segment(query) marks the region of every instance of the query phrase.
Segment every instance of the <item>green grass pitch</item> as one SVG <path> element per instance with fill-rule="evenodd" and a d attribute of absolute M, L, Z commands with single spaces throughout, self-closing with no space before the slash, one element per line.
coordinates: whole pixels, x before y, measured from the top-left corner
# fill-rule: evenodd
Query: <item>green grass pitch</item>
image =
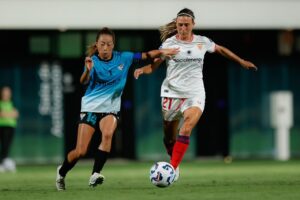
<path fill-rule="evenodd" d="M 179 180 L 168 188 L 158 188 L 152 185 L 149 180 L 149 172 L 152 162 L 116 162 L 109 160 L 104 168 L 103 173 L 106 177 L 104 184 L 93 188 L 88 188 L 88 180 L 91 172 L 92 162 L 79 162 L 66 178 L 67 190 L 58 192 L 55 187 L 56 166 L 52 165 L 44 166 L 18 166 L 18 171 L 15 173 L 0 173 L 0 200 L 49 200 L 88 200 L 93 199 L 106 200 L 155 200 L 159 199 L 170 200 L 185 200 L 194 199 L 219 200 L 223 199 L 230 200 L 300 200 L 300 160 L 295 160 L 286 162 L 270 161 L 235 161 L 230 164 L 226 164 L 221 161 L 214 161 L 200 160 L 189 162 L 184 160 L 179 169 L 181 173 Z"/>

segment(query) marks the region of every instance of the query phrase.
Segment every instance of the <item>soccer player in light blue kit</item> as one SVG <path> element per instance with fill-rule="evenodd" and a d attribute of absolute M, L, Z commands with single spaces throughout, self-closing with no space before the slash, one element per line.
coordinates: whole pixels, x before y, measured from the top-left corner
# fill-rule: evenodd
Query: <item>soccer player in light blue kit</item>
<path fill-rule="evenodd" d="M 78 128 L 76 148 L 69 152 L 62 165 L 58 166 L 57 171 L 56 184 L 57 190 L 65 190 L 65 179 L 66 175 L 74 166 L 78 160 L 86 154 L 90 142 L 95 130 L 99 128 L 102 134 L 101 142 L 95 154 L 95 159 L 92 174 L 89 181 L 89 185 L 93 187 L 103 183 L 105 177 L 100 173 L 106 161 L 111 148 L 112 138 L 116 128 L 120 110 L 121 101 L 121 97 L 126 81 L 129 68 L 134 64 L 138 64 L 139 61 L 149 59 L 150 61 L 155 58 L 162 56 L 173 56 L 179 51 L 176 48 L 168 49 L 153 50 L 146 53 L 120 52 L 114 51 L 115 37 L 114 32 L 107 28 L 103 28 L 98 34 L 96 38 L 96 43 L 92 45 L 88 48 L 88 56 L 85 60 L 85 67 L 80 79 L 81 84 L 88 84 L 87 90 L 82 98 L 80 119 Z"/>

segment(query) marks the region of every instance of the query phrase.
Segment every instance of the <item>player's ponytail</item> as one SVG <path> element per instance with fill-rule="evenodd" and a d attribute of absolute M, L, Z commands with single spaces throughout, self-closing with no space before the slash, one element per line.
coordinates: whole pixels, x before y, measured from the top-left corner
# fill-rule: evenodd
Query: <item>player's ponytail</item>
<path fill-rule="evenodd" d="M 97 50 L 96 43 L 94 43 L 88 46 L 86 51 L 86 55 L 89 57 L 93 56 L 96 52 Z"/>
<path fill-rule="evenodd" d="M 176 23 L 176 19 L 173 20 L 173 21 L 167 24 L 162 26 L 159 28 L 160 36 L 161 41 L 163 42 L 168 38 L 172 36 L 177 34 Z"/>

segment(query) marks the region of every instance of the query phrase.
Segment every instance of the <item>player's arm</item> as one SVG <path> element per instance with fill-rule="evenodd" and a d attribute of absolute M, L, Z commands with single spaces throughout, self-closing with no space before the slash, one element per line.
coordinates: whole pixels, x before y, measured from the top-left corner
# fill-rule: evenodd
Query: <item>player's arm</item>
<path fill-rule="evenodd" d="M 91 58 L 90 57 L 86 57 L 85 60 L 85 69 L 80 78 L 80 83 L 83 84 L 87 84 L 89 82 L 90 78 L 90 72 L 93 66 L 93 62 Z"/>
<path fill-rule="evenodd" d="M 142 53 L 142 60 L 150 60 L 151 62 L 150 64 L 143 66 L 145 67 L 137 68 L 134 72 L 134 76 L 137 80 L 141 74 L 150 74 L 158 68 L 160 64 L 164 61 L 165 58 L 170 58 L 175 55 L 179 52 L 179 48 L 165 48 L 167 49 L 163 49 L 153 50 L 146 53 Z"/>
<path fill-rule="evenodd" d="M 223 56 L 236 62 L 242 66 L 242 67 L 246 69 L 250 69 L 257 70 L 257 67 L 251 62 L 243 59 L 238 56 L 230 50 L 227 48 L 223 46 L 215 44 L 215 52 L 218 53 Z"/>
<path fill-rule="evenodd" d="M 142 60 L 158 58 L 159 57 L 171 57 L 175 55 L 179 52 L 179 48 L 165 48 L 167 49 L 162 49 L 152 50 L 148 52 L 143 52 L 142 54 L 142 58 L 141 58 Z"/>
<path fill-rule="evenodd" d="M 13 109 L 12 111 L 0 111 L 0 117 L 9 118 L 14 118 L 15 119 L 19 117 L 19 113 L 17 109 Z"/>
<path fill-rule="evenodd" d="M 156 70 L 164 60 L 160 58 L 156 58 L 153 63 L 147 65 L 140 68 L 135 69 L 134 73 L 134 77 L 137 79 L 138 79 L 140 75 L 145 74 L 150 74 Z"/>

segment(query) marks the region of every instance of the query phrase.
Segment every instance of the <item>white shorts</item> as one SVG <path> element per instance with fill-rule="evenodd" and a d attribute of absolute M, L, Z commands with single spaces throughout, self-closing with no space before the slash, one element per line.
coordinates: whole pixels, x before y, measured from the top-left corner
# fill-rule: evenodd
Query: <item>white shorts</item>
<path fill-rule="evenodd" d="M 205 103 L 205 97 L 197 96 L 196 97 L 188 98 L 178 98 L 162 97 L 161 106 L 162 104 L 162 111 L 163 117 L 165 121 L 172 121 L 181 119 L 183 116 L 183 112 L 187 109 L 191 107 L 199 107 L 202 112 L 204 111 Z"/>

